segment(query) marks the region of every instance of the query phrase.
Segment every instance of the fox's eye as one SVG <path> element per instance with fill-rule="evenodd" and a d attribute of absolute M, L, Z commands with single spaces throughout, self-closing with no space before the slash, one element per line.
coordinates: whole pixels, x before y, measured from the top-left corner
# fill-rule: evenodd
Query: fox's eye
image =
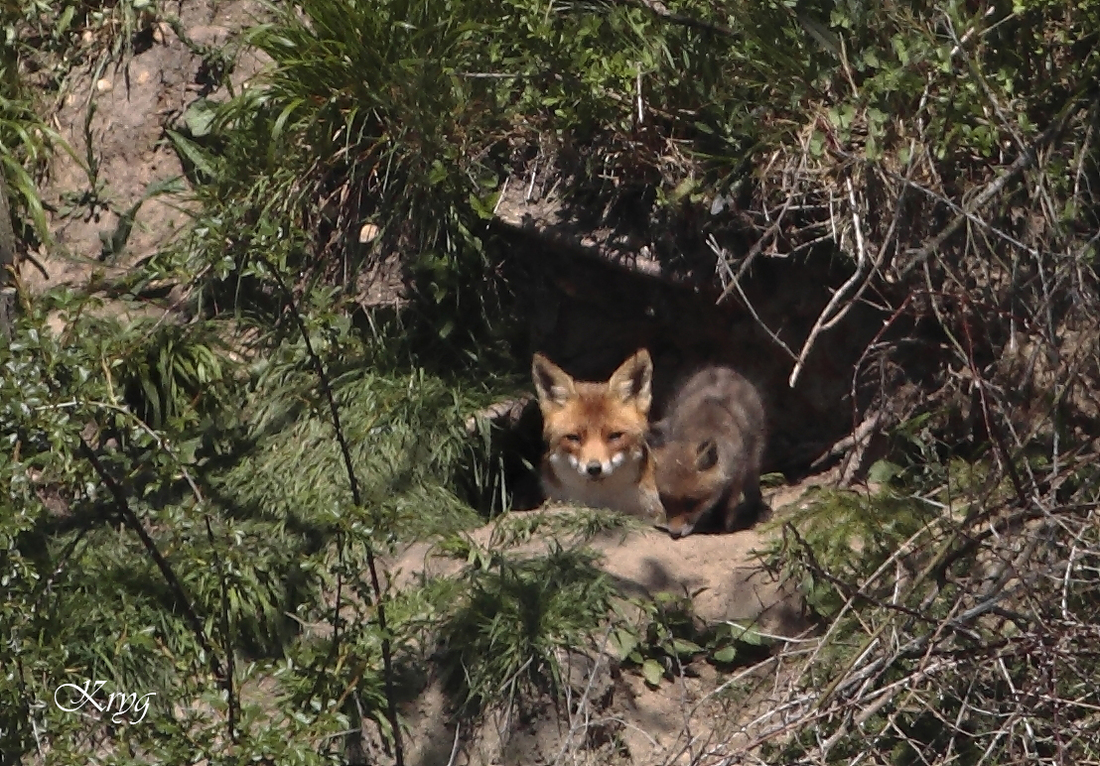
<path fill-rule="evenodd" d="M 618 431 L 614 431 L 607 436 L 610 441 L 617 441 L 621 439 L 625 435 L 624 432 Z"/>
<path fill-rule="evenodd" d="M 578 444 L 581 442 L 581 438 L 579 434 L 568 434 L 565 436 L 565 440 L 573 444 Z"/>

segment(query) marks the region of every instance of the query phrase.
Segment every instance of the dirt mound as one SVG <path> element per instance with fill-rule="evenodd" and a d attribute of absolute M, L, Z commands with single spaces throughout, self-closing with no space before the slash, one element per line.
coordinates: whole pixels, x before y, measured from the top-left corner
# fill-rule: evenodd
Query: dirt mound
<path fill-rule="evenodd" d="M 599 555 L 602 569 L 614 578 L 620 592 L 625 596 L 652 597 L 660 593 L 692 597 L 697 616 L 709 623 L 726 620 L 755 625 L 765 632 L 783 636 L 795 635 L 806 627 L 799 618 L 800 610 L 793 595 L 759 564 L 754 553 L 764 548 L 770 538 L 770 524 L 765 529 L 757 528 L 731 534 L 697 535 L 677 540 L 656 529 L 603 531 L 587 544 Z M 463 563 L 439 551 L 433 543 L 419 542 L 408 546 L 390 565 L 398 588 L 405 587 L 422 577 L 454 576 L 462 569 Z M 491 548 L 499 523 L 492 523 L 468 533 L 470 540 L 478 546 Z M 538 555 L 546 550 L 551 540 L 541 535 L 534 540 L 514 549 L 516 555 Z M 782 497 L 784 506 L 801 493 L 801 485 L 764 495 L 773 504 Z M 528 513 L 569 513 L 565 508 Z"/>
<path fill-rule="evenodd" d="M 693 663 L 686 675 L 651 689 L 637 672 L 620 672 L 617 659 L 609 650 L 599 655 L 562 658 L 568 675 L 565 707 L 546 701 L 541 708 L 519 716 L 493 715 L 474 730 L 459 730 L 449 716 L 447 696 L 436 683 L 428 687 L 404 713 L 411 723 L 409 763 L 421 766 L 558 763 L 685 763 L 713 744 L 724 751 L 747 739 L 745 725 L 768 700 L 760 695 L 750 710 L 729 712 L 720 690 L 732 677 L 702 662 Z M 693 536 L 675 541 L 659 530 L 606 531 L 587 543 L 599 555 L 602 569 L 613 577 L 622 596 L 652 598 L 661 593 L 692 597 L 695 615 L 708 624 L 730 621 L 776 637 L 796 638 L 810 627 L 797 594 L 765 570 L 754 554 L 770 541 L 776 525 L 769 524 L 733 534 Z M 424 576 L 454 576 L 465 563 L 443 555 L 430 543 L 408 545 L 390 564 L 397 588 L 406 587 Z M 795 505 L 811 482 L 764 493 L 777 523 Z M 508 517 L 468 533 L 472 543 L 489 548 L 497 540 Z M 547 550 L 548 538 L 540 536 L 514 548 L 514 555 L 537 555 Z M 568 508 L 552 508 L 531 512 L 550 515 L 572 513 Z"/>
<path fill-rule="evenodd" d="M 199 99 L 223 100 L 232 88 L 210 81 L 208 54 L 233 38 L 262 11 L 259 2 L 200 0 L 178 5 L 183 36 L 161 23 L 121 66 L 75 73 L 52 121 L 74 153 L 57 152 L 43 193 L 56 246 L 36 255 L 40 268 L 23 266 L 22 277 L 32 291 L 64 284 L 87 285 L 99 273 L 117 277 L 162 249 L 184 227 L 192 209 L 180 159 L 166 131 L 177 129 Z M 576 373 L 598 379 L 639 346 L 649 346 L 657 360 L 659 393 L 666 395 L 678 374 L 702 360 L 730 362 L 762 381 L 773 394 L 777 422 L 773 466 L 807 460 L 795 449 L 810 444 L 814 455 L 833 441 L 850 416 L 835 405 L 849 394 L 850 380 L 833 369 L 831 350 L 810 360 L 811 384 L 789 393 L 777 369 L 775 351 L 745 311 L 714 307 L 714 297 L 670 281 L 671 275 L 637 257 L 622 270 L 582 255 L 556 252 L 546 259 L 526 242 L 524 263 L 516 263 L 533 349 L 544 349 Z M 523 720 L 491 719 L 476 731 L 456 730 L 447 710 L 447 698 L 437 686 L 428 686 L 407 709 L 409 764 L 592 763 L 670 763 L 697 751 L 704 739 L 733 741 L 720 727 L 745 718 L 724 713 L 718 689 L 727 678 L 702 662 L 693 676 L 667 681 L 652 690 L 637 673 L 622 673 L 609 655 L 566 658 L 571 696 L 562 710 L 552 702 Z M 661 593 L 692 597 L 695 614 L 706 623 L 733 621 L 776 636 L 793 636 L 806 628 L 797 598 L 756 562 L 753 552 L 766 544 L 769 533 L 757 528 L 732 535 L 694 536 L 677 542 L 655 529 L 605 533 L 590 543 L 623 595 L 651 598 Z M 425 543 L 411 546 L 389 564 L 399 587 L 420 575 L 455 575 L 462 565 Z M 815 301 L 802 295 L 769 306 L 789 334 L 817 314 Z M 265 63 L 255 53 L 243 51 L 230 78 L 233 90 L 243 88 Z M 801 494 L 801 484 L 765 494 L 777 514 Z M 491 546 L 496 524 L 469 533 L 475 544 Z M 845 338 L 835 354 L 844 358 L 861 350 L 860 338 Z M 540 536 L 520 550 L 534 555 L 546 549 L 549 540 Z M 767 293 L 779 277 L 749 287 Z M 108 309 L 122 313 L 132 309 L 116 300 Z M 528 434 L 538 450 L 538 424 Z"/>

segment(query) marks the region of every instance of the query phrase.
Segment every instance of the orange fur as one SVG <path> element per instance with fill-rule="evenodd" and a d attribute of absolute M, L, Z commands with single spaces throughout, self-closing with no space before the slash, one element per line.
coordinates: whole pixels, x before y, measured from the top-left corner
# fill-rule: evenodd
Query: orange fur
<path fill-rule="evenodd" d="M 647 350 L 642 349 L 622 364 L 606 382 L 578 382 L 539 353 L 533 357 L 532 372 L 544 423 L 544 437 L 547 447 L 542 463 L 542 486 L 550 499 L 615 510 L 655 521 L 663 516 L 656 488 L 653 463 L 646 441 L 648 415 L 651 403 L 652 362 Z"/>

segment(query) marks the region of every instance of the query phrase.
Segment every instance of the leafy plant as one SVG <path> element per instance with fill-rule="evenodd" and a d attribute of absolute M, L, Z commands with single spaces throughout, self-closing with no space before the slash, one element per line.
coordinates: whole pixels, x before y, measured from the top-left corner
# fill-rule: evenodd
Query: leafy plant
<path fill-rule="evenodd" d="M 34 235 L 41 240 L 48 241 L 48 228 L 43 207 L 35 183 L 35 174 L 44 168 L 51 145 L 58 138 L 55 133 L 35 112 L 30 91 L 18 78 L 18 62 L 13 50 L 6 46 L 0 56 L 0 170 L 4 175 L 7 187 L 15 198 L 15 212 L 26 211 Z M 0 15 L 0 26 L 5 26 L 10 21 Z M 10 38 L 13 30 L 9 29 L 5 30 Z"/>
<path fill-rule="evenodd" d="M 868 470 L 875 492 L 821 491 L 788 519 L 771 563 L 802 585 L 822 624 L 809 652 L 779 648 L 783 687 L 763 759 L 804 763 L 1086 762 L 1095 757 L 1097 559 L 1094 427 L 1096 250 L 1098 3 L 1029 1 L 989 8 L 947 4 L 629 2 L 312 1 L 278 7 L 245 39 L 271 57 L 270 77 L 225 102 L 198 100 L 169 131 L 197 200 L 193 227 L 119 283 L 135 292 L 181 282 L 189 322 L 104 320 L 102 304 L 66 290 L 21 297 L 24 312 L 0 358 L 0 584 L 0 752 L 84 764 L 90 752 L 134 762 L 222 759 L 313 763 L 345 761 L 344 738 L 368 719 L 395 740 L 385 647 L 408 690 L 436 644 L 458 706 L 471 715 L 562 687 L 564 652 L 592 648 L 614 592 L 583 548 L 558 545 L 547 556 L 522 558 L 511 547 L 548 534 L 580 539 L 619 521 L 602 514 L 513 517 L 484 549 L 453 537 L 507 504 L 507 488 L 484 430 L 472 439 L 464 424 L 473 411 L 520 387 L 525 340 L 491 218 L 506 182 L 555 180 L 567 207 L 599 225 L 633 221 L 658 252 L 682 250 L 670 230 L 712 240 L 746 274 L 754 257 L 835 257 L 852 272 L 819 318 L 819 332 L 839 332 L 849 306 L 869 304 L 887 320 L 853 377 L 856 403 L 868 402 L 893 436 L 888 457 Z M 33 184 L 52 137 L 17 76 L 22 55 L 55 82 L 86 52 L 104 66 L 153 29 L 156 9 L 141 0 L 101 3 L 4 4 L 0 156 L 18 211 L 44 241 L 46 221 Z M 770 640 L 743 625 L 699 626 L 687 598 L 663 597 L 613 626 L 611 644 L 653 686 L 704 656 L 721 668 L 753 660 Z M 153 709 L 148 727 L 111 727 L 43 705 L 59 684 L 102 675 L 116 687 L 154 689 L 173 705 Z M 394 593 L 371 578 L 371 562 L 395 543 L 443 535 L 468 564 L 461 578 Z M 232 66 L 231 52 L 195 48 L 214 87 Z M 395 289 L 375 303 L 363 298 L 370 273 L 391 264 Z M 135 206 L 110 238 L 110 254 L 124 246 Z M 75 42 L 84 30 L 99 50 Z"/>
<path fill-rule="evenodd" d="M 631 599 L 628 606 L 639 615 L 637 620 L 629 620 L 620 608 L 617 622 L 609 637 L 610 647 L 627 666 L 637 668 L 649 686 L 656 689 L 665 678 L 673 678 L 692 673 L 689 664 L 702 657 L 723 668 L 758 660 L 762 649 L 766 652 L 773 642 L 750 627 L 733 623 L 703 624 L 694 613 L 692 596 L 678 596 L 662 590 L 651 599 Z"/>

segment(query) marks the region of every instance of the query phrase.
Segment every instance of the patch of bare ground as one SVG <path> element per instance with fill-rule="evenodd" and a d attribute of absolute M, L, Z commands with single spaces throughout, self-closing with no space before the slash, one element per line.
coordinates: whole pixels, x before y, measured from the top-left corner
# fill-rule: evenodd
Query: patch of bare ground
<path fill-rule="evenodd" d="M 447 696 L 435 681 L 403 712 L 410 724 L 408 762 L 417 766 L 489 766 L 493 764 L 669 764 L 709 762 L 707 752 L 719 759 L 753 743 L 762 726 L 763 714 L 770 712 L 780 676 L 788 674 L 784 653 L 811 629 L 797 594 L 763 567 L 753 553 L 766 545 L 787 513 L 820 478 L 764 492 L 775 522 L 733 534 L 693 536 L 679 540 L 652 529 L 610 530 L 588 542 L 599 556 L 601 568 L 613 578 L 625 604 L 630 597 L 653 598 L 659 594 L 694 595 L 693 608 L 697 617 L 711 626 L 728 620 L 780 639 L 770 657 L 753 666 L 722 670 L 701 661 L 692 662 L 681 675 L 650 688 L 638 672 L 624 670 L 605 640 L 599 651 L 559 658 L 567 673 L 564 704 L 543 700 L 519 713 L 515 710 L 491 713 L 476 727 L 460 728 L 452 717 Z M 463 562 L 441 554 L 431 543 L 413 543 L 388 563 L 397 588 L 407 587 L 425 577 L 452 577 L 462 570 Z M 508 516 L 468 533 L 474 544 L 487 547 L 500 537 Z M 540 555 L 550 544 L 542 535 L 513 548 L 515 555 Z M 743 703 L 734 708 L 728 691 L 734 686 L 749 692 L 738 697 Z M 565 507 L 533 511 L 550 516 L 572 512 Z"/>
<path fill-rule="evenodd" d="M 547 232 L 560 208 L 517 196 L 516 185 L 503 199 L 498 217 L 517 230 L 539 229 L 538 240 L 563 247 L 551 260 L 518 235 L 517 261 L 533 348 L 544 350 L 573 372 L 597 379 L 639 346 L 651 348 L 658 363 L 657 392 L 667 394 L 679 374 L 704 360 L 729 362 L 762 383 L 771 394 L 774 432 L 771 465 L 809 462 L 844 432 L 852 417 L 850 362 L 863 351 L 873 330 L 826 338 L 823 351 L 809 360 L 807 382 L 792 390 L 785 385 L 786 365 L 748 307 L 715 304 L 715 297 L 674 274 L 637 240 L 594 229 L 584 236 L 566 222 Z M 71 76 L 51 122 L 73 151 L 57 151 L 41 194 L 49 210 L 53 247 L 35 254 L 37 266 L 25 264 L 20 275 L 31 291 L 61 285 L 86 286 L 120 277 L 171 243 L 195 212 L 181 162 L 166 135 L 198 99 L 219 100 L 248 85 L 266 63 L 255 52 L 242 49 L 227 83 L 211 82 L 202 53 L 235 42 L 243 28 L 263 12 L 255 0 L 190 0 L 166 6 L 179 17 L 183 36 L 159 22 L 124 61 L 98 69 L 94 62 Z M 609 652 L 562 658 L 569 675 L 564 705 L 545 700 L 523 713 L 490 715 L 476 730 L 457 729 L 442 688 L 432 682 L 406 706 L 408 763 L 420 766 L 564 763 L 696 763 L 703 752 L 725 753 L 750 741 L 754 722 L 769 705 L 768 683 L 782 663 L 768 660 L 759 669 L 723 672 L 697 661 L 686 674 L 651 689 L 636 672 L 623 672 Z M 778 637 L 795 638 L 807 628 L 797 596 L 754 559 L 771 534 L 767 525 L 730 535 L 694 536 L 677 542 L 654 530 L 610 531 L 590 542 L 624 597 L 692 596 L 695 614 L 706 623 L 733 621 Z M 764 322 L 784 338 L 803 335 L 825 299 L 772 264 L 747 289 Z M 387 563 L 398 588 L 422 576 L 454 576 L 462 565 L 420 542 Z M 392 304 L 401 287 L 393 257 L 376 270 L 354 277 L 364 305 Z M 172 311 L 171 293 L 167 303 L 108 301 L 104 310 L 121 317 Z M 765 493 L 778 519 L 818 478 Z M 731 683 L 760 683 L 749 707 L 732 710 L 724 691 Z M 469 533 L 475 544 L 490 546 L 497 530 L 495 523 Z M 549 541 L 543 536 L 518 549 L 533 556 L 544 551 Z M 258 683 L 254 698 L 270 697 L 273 685 L 267 679 Z M 378 763 L 386 749 L 367 741 Z M 173 188 L 149 194 L 176 178 Z M 578 258 L 573 246 L 591 251 Z"/>
<path fill-rule="evenodd" d="M 175 127 L 189 106 L 201 98 L 219 100 L 247 85 L 265 64 L 254 51 L 242 49 L 226 82 L 213 82 L 201 52 L 231 46 L 244 27 L 258 18 L 263 5 L 253 0 L 166 3 L 165 13 L 178 16 L 185 41 L 165 22 L 157 22 L 147 34 L 138 34 L 131 56 L 100 66 L 95 58 L 88 65 L 71 73 L 51 122 L 73 153 L 57 149 L 51 163 L 48 180 L 40 192 L 47 207 L 53 245 L 34 256 L 41 267 L 24 266 L 21 277 L 28 288 L 38 290 L 61 285 L 86 286 L 98 277 L 115 278 L 158 251 L 179 234 L 193 208 L 180 160 L 165 133 Z M 174 179 L 179 179 L 171 190 L 149 193 Z"/>

